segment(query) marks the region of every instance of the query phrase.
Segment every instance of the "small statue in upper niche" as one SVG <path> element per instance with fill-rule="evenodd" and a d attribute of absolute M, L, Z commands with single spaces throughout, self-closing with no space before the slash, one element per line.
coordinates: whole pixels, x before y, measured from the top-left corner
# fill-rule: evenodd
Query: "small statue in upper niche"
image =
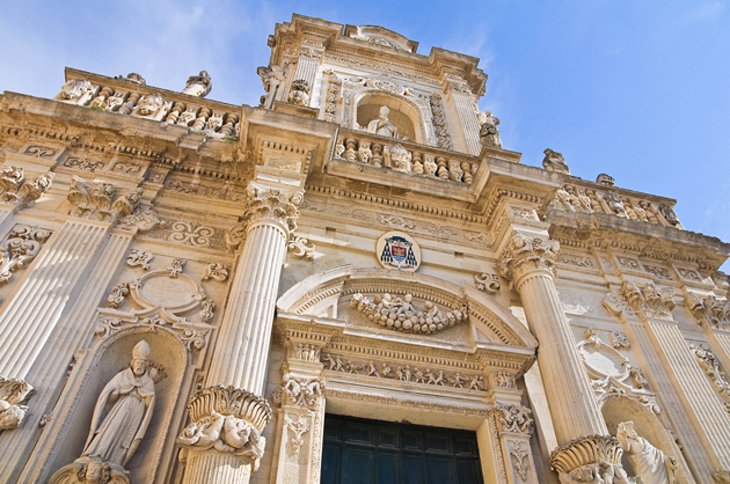
<path fill-rule="evenodd" d="M 390 110 L 387 106 L 381 106 L 379 113 L 379 117 L 369 122 L 367 126 L 367 131 L 373 133 L 384 136 L 395 138 L 399 138 L 399 129 L 390 121 L 388 117 Z"/>
<path fill-rule="evenodd" d="M 309 85 L 307 81 L 302 79 L 299 79 L 292 82 L 291 89 L 288 98 L 288 102 L 293 104 L 302 105 L 306 106 L 309 101 Z"/>
<path fill-rule="evenodd" d="M 211 76 L 204 70 L 197 75 L 190 76 L 187 81 L 185 87 L 181 93 L 203 98 L 211 91 L 212 85 Z"/>
<path fill-rule="evenodd" d="M 492 112 L 485 112 L 479 113 L 479 121 L 481 126 L 480 131 L 480 139 L 483 146 L 502 148 L 501 138 L 497 127 L 500 123 L 500 120 L 491 113 Z"/>
<path fill-rule="evenodd" d="M 542 162 L 543 166 L 546 170 L 551 171 L 562 173 L 567 175 L 571 174 L 569 168 L 562 154 L 553 150 L 547 147 L 544 151 L 545 156 Z"/>
<path fill-rule="evenodd" d="M 129 482 L 129 473 L 124 467 L 136 452 L 150 424 L 155 401 L 155 381 L 160 375 L 158 369 L 150 365 L 150 345 L 143 339 L 133 349 L 129 367 L 116 374 L 103 388 L 98 398 L 93 413 L 89 435 L 81 457 L 71 464 L 60 469 L 51 479 L 52 484 L 83 482 Z"/>

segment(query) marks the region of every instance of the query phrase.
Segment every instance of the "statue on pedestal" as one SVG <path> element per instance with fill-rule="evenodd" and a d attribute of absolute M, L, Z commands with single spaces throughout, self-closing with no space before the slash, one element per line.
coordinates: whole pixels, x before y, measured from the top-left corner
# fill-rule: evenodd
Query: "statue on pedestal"
<path fill-rule="evenodd" d="M 500 123 L 500 120 L 494 116 L 491 112 L 479 113 L 479 119 L 481 127 L 480 130 L 480 139 L 483 146 L 502 148 L 501 138 L 497 127 Z"/>

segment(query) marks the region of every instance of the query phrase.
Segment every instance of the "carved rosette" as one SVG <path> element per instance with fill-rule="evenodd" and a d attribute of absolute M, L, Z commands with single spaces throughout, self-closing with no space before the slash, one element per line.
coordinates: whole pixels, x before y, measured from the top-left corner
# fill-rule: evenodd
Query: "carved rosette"
<path fill-rule="evenodd" d="M 535 237 L 530 237 L 519 234 L 514 234 L 510 242 L 503 251 L 497 268 L 500 275 L 508 280 L 519 281 L 523 276 L 536 271 L 545 271 L 554 275 L 559 246 L 557 241 Z"/>
<path fill-rule="evenodd" d="M 30 384 L 21 379 L 0 377 L 0 431 L 18 428 L 22 423 L 28 407 L 24 404 L 34 390 Z"/>
<path fill-rule="evenodd" d="M 615 437 L 600 435 L 593 435 L 576 439 L 555 449 L 551 454 L 550 464 L 552 469 L 558 472 L 561 483 L 610 482 L 625 483 L 630 481 L 621 465 L 621 459 L 623 452 L 620 442 Z"/>
<path fill-rule="evenodd" d="M 251 464 L 254 471 L 258 469 L 263 456 L 266 442 L 262 434 L 271 417 L 272 411 L 270 404 L 265 399 L 245 390 L 231 386 L 218 385 L 201 389 L 194 394 L 188 406 L 191 423 L 185 427 L 177 439 L 177 443 L 183 448 L 183 452 L 212 450 L 239 456 L 247 464 Z"/>
<path fill-rule="evenodd" d="M 255 182 L 250 182 L 247 188 L 247 194 L 248 204 L 246 212 L 239 223 L 231 227 L 225 234 L 225 242 L 230 251 L 237 248 L 245 238 L 248 230 L 253 226 L 260 223 L 273 222 L 279 225 L 284 231 L 289 240 L 297 226 L 297 222 L 300 214 L 299 210 L 303 197 L 303 191 L 299 190 L 292 193 L 285 193 L 281 191 L 263 186 Z"/>

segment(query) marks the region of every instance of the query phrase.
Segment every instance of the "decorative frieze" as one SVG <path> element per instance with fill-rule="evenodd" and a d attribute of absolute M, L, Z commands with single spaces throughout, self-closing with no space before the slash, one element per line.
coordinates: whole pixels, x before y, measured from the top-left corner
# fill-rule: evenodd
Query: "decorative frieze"
<path fill-rule="evenodd" d="M 266 400 L 247 391 L 231 386 L 217 385 L 196 391 L 187 407 L 191 423 L 186 426 L 178 437 L 177 442 L 183 449 L 184 453 L 194 451 L 198 452 L 212 450 L 224 453 L 229 453 L 240 457 L 243 463 L 252 465 L 253 471 L 257 470 L 263 457 L 266 440 L 261 434 L 272 416 L 271 406 Z"/>
<path fill-rule="evenodd" d="M 395 365 L 383 361 L 379 365 L 372 361 L 356 361 L 334 354 L 322 353 L 322 361 L 326 370 L 344 373 L 380 378 L 384 378 L 406 382 L 478 391 L 486 391 L 484 376 L 477 374 L 454 372 L 446 372 L 441 369 L 419 367 L 408 365 Z"/>
<path fill-rule="evenodd" d="M 387 293 L 376 296 L 372 299 L 365 297 L 361 292 L 353 295 L 349 305 L 362 313 L 370 320 L 379 325 L 393 330 L 411 333 L 432 334 L 454 326 L 467 320 L 469 314 L 465 302 L 461 309 L 446 312 L 439 308 L 430 301 L 424 301 L 424 309 L 417 309 L 412 302 L 414 298 L 409 292 L 402 297 L 392 295 Z"/>
<path fill-rule="evenodd" d="M 15 378 L 6 378 L 0 376 L 0 431 L 7 430 L 11 430 L 19 427 L 23 421 L 28 407 L 24 404 L 34 390 L 32 386 L 24 380 Z"/>

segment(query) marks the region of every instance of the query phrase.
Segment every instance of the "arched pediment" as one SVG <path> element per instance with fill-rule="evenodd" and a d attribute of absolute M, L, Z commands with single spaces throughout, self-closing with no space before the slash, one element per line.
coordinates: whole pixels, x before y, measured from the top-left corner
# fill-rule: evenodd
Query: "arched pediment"
<path fill-rule="evenodd" d="M 336 320 L 359 331 L 368 331 L 388 336 L 423 339 L 428 337 L 431 341 L 463 347 L 495 349 L 500 346 L 518 347 L 533 350 L 537 347 L 537 342 L 530 332 L 512 315 L 510 311 L 482 292 L 470 287 L 465 287 L 428 275 L 376 269 L 356 269 L 349 266 L 342 266 L 329 271 L 310 276 L 296 284 L 280 297 L 277 304 L 279 316 L 286 314 Z M 372 316 L 385 311 L 382 298 L 386 293 L 394 300 L 403 300 L 410 294 L 407 305 L 417 326 L 419 317 L 423 318 L 435 313 L 434 307 L 440 311 L 442 321 L 450 320 L 451 325 L 446 323 L 429 331 L 415 331 L 412 326 L 407 329 L 395 327 Z M 451 317 L 463 310 L 465 318 Z"/>

